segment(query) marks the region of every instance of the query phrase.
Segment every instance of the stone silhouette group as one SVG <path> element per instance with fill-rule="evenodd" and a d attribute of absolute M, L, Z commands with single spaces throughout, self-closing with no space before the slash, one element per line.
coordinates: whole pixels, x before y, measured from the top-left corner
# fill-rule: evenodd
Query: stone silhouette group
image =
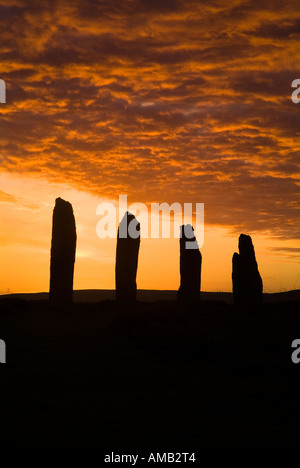
<path fill-rule="evenodd" d="M 75 220 L 72 205 L 61 198 L 57 198 L 53 213 L 50 274 L 50 302 L 55 305 L 66 305 L 72 303 L 73 295 L 73 280 L 77 237 Z M 119 226 L 117 240 L 115 272 L 116 292 L 116 299 L 121 302 L 128 303 L 135 301 L 137 288 L 136 280 L 140 242 L 140 234 L 135 239 L 129 235 L 129 224 L 134 223 L 136 232 L 140 233 L 140 225 L 133 214 L 126 212 Z M 241 234 L 239 238 L 239 253 L 234 253 L 232 261 L 232 279 L 234 304 L 258 304 L 262 302 L 262 280 L 258 270 L 253 244 L 250 236 Z M 180 235 L 180 285 L 177 295 L 177 301 L 185 303 L 192 303 L 200 299 L 202 258 L 192 225 L 182 225 Z M 187 247 L 193 243 L 193 248 Z"/>

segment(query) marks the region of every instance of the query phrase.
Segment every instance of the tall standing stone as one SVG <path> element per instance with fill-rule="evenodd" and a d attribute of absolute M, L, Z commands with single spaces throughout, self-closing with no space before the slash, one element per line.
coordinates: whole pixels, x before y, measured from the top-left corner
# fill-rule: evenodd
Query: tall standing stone
<path fill-rule="evenodd" d="M 50 302 L 56 305 L 64 305 L 72 303 L 73 295 L 73 281 L 76 245 L 77 238 L 75 220 L 71 203 L 57 197 L 53 213 L 52 235 L 51 252 L 50 279 Z"/>
<path fill-rule="evenodd" d="M 262 302 L 263 297 L 262 293 L 263 289 L 263 285 L 261 277 L 259 273 L 251 237 L 242 233 L 239 238 L 239 253 L 234 253 L 232 261 L 232 273 L 233 295 L 235 304 L 258 304 Z"/>
<path fill-rule="evenodd" d="M 179 289 L 177 295 L 177 300 L 181 302 L 194 302 L 200 299 L 201 277 L 201 271 L 202 257 L 200 252 L 198 243 L 195 237 L 193 227 L 190 225 L 184 225 L 180 227 L 180 274 L 181 280 Z"/>
<path fill-rule="evenodd" d="M 140 243 L 140 225 L 134 215 L 128 212 L 126 212 L 119 226 L 118 232 L 116 254 L 115 276 L 116 284 L 116 300 L 123 302 L 130 302 L 135 301 L 137 288 L 136 279 L 138 263 L 138 258 Z"/>

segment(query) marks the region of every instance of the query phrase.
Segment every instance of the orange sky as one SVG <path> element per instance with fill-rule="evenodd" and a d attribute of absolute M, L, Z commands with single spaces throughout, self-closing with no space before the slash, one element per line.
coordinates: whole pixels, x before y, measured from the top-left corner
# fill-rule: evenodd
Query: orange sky
<path fill-rule="evenodd" d="M 114 288 L 115 239 L 100 240 L 96 235 L 96 207 L 100 201 L 117 201 L 119 194 L 127 194 L 129 202 L 205 203 L 205 238 L 202 250 L 203 259 L 202 286 L 204 290 L 229 291 L 231 287 L 231 258 L 241 231 L 252 236 L 266 293 L 300 287 L 299 249 L 299 152 L 300 105 L 291 103 L 292 81 L 300 76 L 300 10 L 298 1 L 237 1 L 141 0 L 92 2 L 88 1 L 39 1 L 0 0 L 1 33 L 0 76 L 7 85 L 7 103 L 0 105 L 0 293 L 47 290 L 49 285 L 49 258 L 52 211 L 56 197 L 61 196 L 72 203 L 77 221 L 78 243 L 75 277 L 75 288 Z M 138 288 L 177 289 L 179 285 L 179 239 L 143 239 L 141 244 L 138 280 Z"/>

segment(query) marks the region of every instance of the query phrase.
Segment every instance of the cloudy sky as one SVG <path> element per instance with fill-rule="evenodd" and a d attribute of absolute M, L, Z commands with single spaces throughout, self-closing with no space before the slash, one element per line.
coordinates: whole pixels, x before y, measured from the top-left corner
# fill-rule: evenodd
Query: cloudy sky
<path fill-rule="evenodd" d="M 205 206 L 205 240 L 203 248 L 203 289 L 230 290 L 231 255 L 237 247 L 237 237 L 242 231 L 252 236 L 267 292 L 300 287 L 299 250 L 299 202 L 300 106 L 291 101 L 291 82 L 300 76 L 300 12 L 298 0 L 225 1 L 165 0 L 42 1 L 0 0 L 1 35 L 0 58 L 0 78 L 6 82 L 7 102 L 0 105 L 0 214 L 3 221 L 0 234 L 0 292 L 26 290 L 47 290 L 49 279 L 49 252 L 52 210 L 56 196 L 64 196 L 72 203 L 78 219 L 79 241 L 78 260 L 75 271 L 75 287 L 114 287 L 113 267 L 115 243 L 98 239 L 95 232 L 97 203 L 104 200 L 117 200 L 119 194 L 127 194 L 129 203 L 174 202 L 203 202 Z M 170 239 L 169 243 L 146 240 L 141 254 L 138 287 L 177 289 L 179 283 L 178 240 Z M 160 278 L 156 270 L 162 268 L 164 273 Z"/>

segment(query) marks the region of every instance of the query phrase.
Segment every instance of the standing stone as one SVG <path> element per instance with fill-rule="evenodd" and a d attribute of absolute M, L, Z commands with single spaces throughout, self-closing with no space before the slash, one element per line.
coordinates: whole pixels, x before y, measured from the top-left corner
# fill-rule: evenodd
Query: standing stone
<path fill-rule="evenodd" d="M 69 202 L 57 197 L 53 214 L 52 234 L 51 253 L 50 280 L 50 302 L 56 305 L 64 305 L 72 303 L 73 295 L 73 280 L 76 245 L 76 226 L 72 206 Z"/>
<path fill-rule="evenodd" d="M 180 272 L 181 280 L 179 289 L 177 295 L 177 300 L 181 302 L 194 302 L 200 299 L 201 275 L 201 271 L 202 257 L 200 252 L 198 243 L 194 235 L 194 228 L 190 225 L 184 225 L 180 227 Z"/>
<path fill-rule="evenodd" d="M 241 234 L 239 238 L 239 253 L 234 253 L 232 261 L 232 273 L 233 295 L 235 304 L 258 304 L 262 302 L 263 296 L 262 294 L 263 288 L 262 280 L 258 270 L 253 244 L 250 236 L 243 234 Z"/>
<path fill-rule="evenodd" d="M 115 278 L 116 280 L 116 300 L 123 302 L 131 302 L 135 301 L 137 288 L 136 280 L 140 242 L 140 225 L 134 215 L 128 212 L 126 212 L 119 226 L 118 232 L 116 254 Z"/>

